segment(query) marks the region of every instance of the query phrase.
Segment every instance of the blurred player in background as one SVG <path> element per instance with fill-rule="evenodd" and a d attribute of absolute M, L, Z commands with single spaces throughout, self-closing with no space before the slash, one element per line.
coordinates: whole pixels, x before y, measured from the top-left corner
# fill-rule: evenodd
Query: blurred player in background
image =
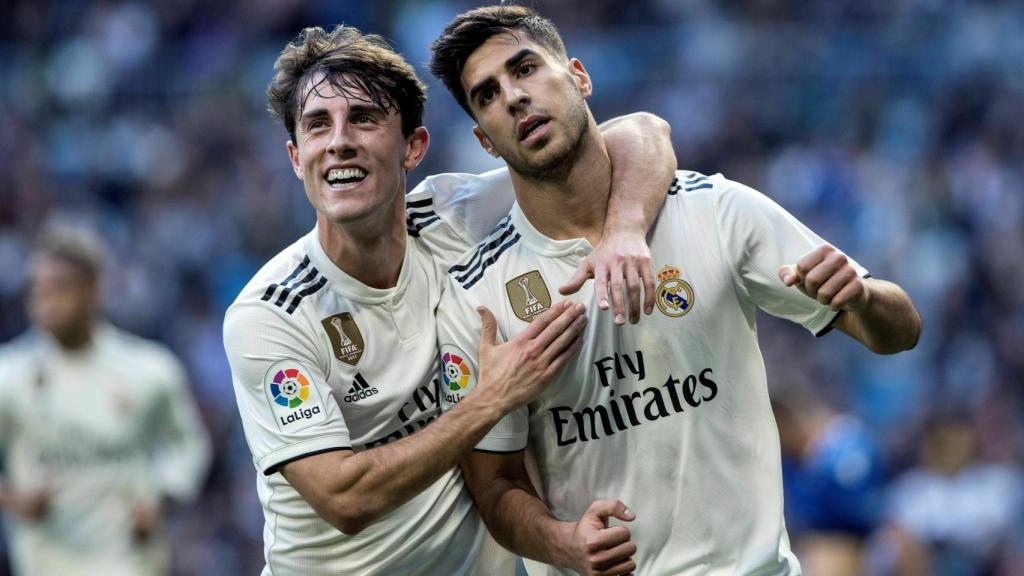
<path fill-rule="evenodd" d="M 316 227 L 265 265 L 247 285 L 225 315 L 224 339 L 246 436 L 258 471 L 258 489 L 265 517 L 265 574 L 354 574 L 495 575 L 512 573 L 512 556 L 492 545 L 466 491 L 456 464 L 501 416 L 526 403 L 571 355 L 585 321 L 581 306 L 557 306 L 520 338 L 503 346 L 490 346 L 477 400 L 440 417 L 440 397 L 452 390 L 441 386 L 434 315 L 448 263 L 494 226 L 512 204 L 505 169 L 484 176 L 444 175 L 429 178 L 407 197 L 406 178 L 427 152 L 429 136 L 422 124 L 425 89 L 412 68 L 380 38 L 341 25 L 330 32 L 309 27 L 281 52 L 268 94 L 269 105 L 288 130 L 287 152 L 316 214 Z M 609 269 L 610 284 L 647 282 L 648 313 L 653 306 L 649 261 L 628 256 L 648 250 L 643 237 L 667 190 L 675 163 L 665 130 L 652 132 L 650 123 L 635 119 L 616 122 L 608 130 L 619 133 L 618 184 L 608 220 L 624 226 L 581 269 Z M 629 312 L 639 316 L 639 296 L 634 290 Z"/>
<path fill-rule="evenodd" d="M 191 500 L 200 489 L 209 460 L 209 442 L 197 414 L 182 365 L 166 348 L 119 330 L 101 319 L 102 245 L 96 236 L 84 230 L 65 227 L 49 229 L 38 241 L 31 259 L 28 307 L 33 330 L 5 346 L 0 355 L 0 444 L 3 450 L 5 475 L 0 490 L 0 505 L 6 510 L 6 528 L 17 575 L 155 575 L 169 572 L 167 539 L 163 527 L 168 502 Z"/>
<path fill-rule="evenodd" d="M 547 574 L 800 574 L 800 566 L 790 548 L 783 518 L 779 441 L 768 400 L 766 376 L 756 336 L 755 314 L 758 307 L 822 335 L 834 326 L 879 353 L 894 353 L 916 345 L 921 321 L 907 294 L 893 283 L 865 278 L 867 272 L 760 193 L 720 176 L 680 171 L 649 237 L 658 280 L 658 313 L 639 325 L 616 328 L 599 318 L 586 327 L 583 348 L 534 401 L 499 422 L 463 464 L 464 476 L 485 521 L 498 541 L 517 553 L 552 565 Z M 561 284 L 603 234 L 611 171 L 605 147 L 587 103 L 594 86 L 581 61 L 569 58 L 554 24 L 525 7 L 492 5 L 456 16 L 433 45 L 431 68 L 478 124 L 473 130 L 483 148 L 508 162 L 517 201 L 499 234 L 514 232 L 516 240 L 497 253 L 485 241 L 475 253 L 489 256 L 475 275 L 459 273 L 477 257 L 470 252 L 453 267 L 437 316 L 442 357 L 459 357 L 469 380 L 452 395 L 456 408 L 473 397 L 477 339 L 516 339 L 548 305 L 548 286 Z M 594 534 L 581 539 L 578 519 L 596 512 L 601 520 L 630 521 L 629 528 L 595 522 Z M 525 449 L 537 463 L 536 479 L 527 476 Z M 577 299 L 591 307 L 595 296 L 585 289 Z M 482 306 L 495 311 L 481 323 L 476 310 Z M 630 509 L 601 499 L 620 498 Z"/>

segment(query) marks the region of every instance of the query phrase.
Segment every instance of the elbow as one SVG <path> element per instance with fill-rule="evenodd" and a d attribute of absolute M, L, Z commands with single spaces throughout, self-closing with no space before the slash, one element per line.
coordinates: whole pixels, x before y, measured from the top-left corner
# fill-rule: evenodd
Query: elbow
<path fill-rule="evenodd" d="M 324 519 L 339 531 L 348 536 L 354 536 L 360 533 L 379 518 L 380 512 L 376 511 L 365 505 L 354 504 L 350 502 L 336 501 L 328 514 L 324 514 Z"/>
<path fill-rule="evenodd" d="M 923 321 L 915 309 L 911 321 L 900 331 L 897 337 L 885 340 L 877 339 L 865 343 L 872 352 L 883 355 L 891 355 L 914 349 L 919 342 L 923 326 Z"/>

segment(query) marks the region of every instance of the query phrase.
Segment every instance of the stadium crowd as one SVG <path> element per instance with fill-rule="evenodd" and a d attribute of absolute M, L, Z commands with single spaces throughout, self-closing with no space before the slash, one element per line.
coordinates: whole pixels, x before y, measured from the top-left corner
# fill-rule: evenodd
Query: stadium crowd
<path fill-rule="evenodd" d="M 1024 571 L 1024 276 L 1024 4 L 1007 0 L 834 0 L 827 2 L 768 0 L 535 1 L 534 5 L 557 24 L 600 88 L 590 104 L 599 119 L 642 109 L 669 120 L 681 168 L 722 174 L 766 192 L 827 239 L 843 247 L 874 274 L 906 287 L 925 322 L 917 349 L 892 358 L 877 358 L 849 339 L 829 337 L 814 347 L 800 328 L 763 317 L 759 333 L 770 380 L 785 414 L 821 414 L 814 423 L 780 416 L 784 436 L 803 440 L 787 453 L 787 520 L 798 554 L 830 534 L 850 535 L 864 574 L 1010 575 Z M 102 1 L 15 1 L 0 23 L 0 152 L 0 342 L 23 332 L 26 256 L 38 231 L 53 219 L 88 223 L 101 231 L 112 253 L 105 290 L 109 316 L 122 327 L 169 345 L 185 362 L 202 417 L 214 442 L 214 461 L 200 501 L 173 516 L 174 570 L 181 574 L 253 574 L 262 567 L 262 518 L 221 339 L 222 313 L 257 266 L 313 226 L 313 216 L 286 159 L 284 131 L 266 113 L 265 91 L 278 50 L 303 26 L 344 22 L 388 37 L 431 86 L 425 122 L 432 135 L 430 152 L 411 180 L 442 171 L 481 171 L 498 165 L 477 146 L 467 117 L 424 68 L 429 43 L 453 15 L 475 4 L 463 1 Z"/>

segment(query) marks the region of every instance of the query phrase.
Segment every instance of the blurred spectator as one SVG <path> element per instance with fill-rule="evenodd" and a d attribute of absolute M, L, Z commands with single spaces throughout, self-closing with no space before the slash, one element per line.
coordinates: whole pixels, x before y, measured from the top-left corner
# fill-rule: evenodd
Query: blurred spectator
<path fill-rule="evenodd" d="M 860 561 L 864 540 L 877 526 L 883 515 L 883 480 L 879 450 L 868 429 L 856 417 L 834 411 L 812 390 L 790 386 L 772 391 L 772 405 L 779 431 L 783 462 L 784 491 L 787 527 L 793 540 L 793 548 L 807 575 L 854 576 L 865 573 Z"/>
<path fill-rule="evenodd" d="M 1019 467 L 1003 463 L 983 462 L 978 459 L 975 434 L 969 423 L 957 418 L 941 417 L 930 423 L 923 439 L 919 464 L 897 478 L 891 490 L 891 521 L 893 526 L 888 533 L 892 549 L 891 570 L 903 576 L 976 576 L 1010 573 L 1000 570 L 1009 557 L 1019 552 L 1019 526 L 1024 510 L 1024 474 Z"/>
<path fill-rule="evenodd" d="M 163 526 L 167 501 L 192 499 L 199 490 L 208 461 L 208 441 L 197 416 L 181 365 L 167 350 L 104 323 L 98 316 L 102 258 L 97 238 L 85 232 L 53 228 L 40 239 L 31 259 L 29 309 L 33 329 L 0 351 L 0 394 L 7 400 L 0 404 L 0 446 L 3 450 L 6 475 L 0 488 L 0 505 L 7 511 L 8 533 L 17 575 L 155 575 L 169 572 L 167 538 Z"/>

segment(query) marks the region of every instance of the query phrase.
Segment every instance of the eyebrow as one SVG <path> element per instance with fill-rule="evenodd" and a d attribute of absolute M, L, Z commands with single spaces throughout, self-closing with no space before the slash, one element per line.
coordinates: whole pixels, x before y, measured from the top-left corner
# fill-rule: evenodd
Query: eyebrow
<path fill-rule="evenodd" d="M 504 61 L 504 68 L 507 70 L 512 70 L 523 60 L 529 56 L 538 54 L 536 51 L 529 48 L 523 48 Z M 474 100 L 477 94 L 481 91 L 495 84 L 496 80 L 494 76 L 490 76 L 471 87 L 468 94 L 470 100 Z"/>

